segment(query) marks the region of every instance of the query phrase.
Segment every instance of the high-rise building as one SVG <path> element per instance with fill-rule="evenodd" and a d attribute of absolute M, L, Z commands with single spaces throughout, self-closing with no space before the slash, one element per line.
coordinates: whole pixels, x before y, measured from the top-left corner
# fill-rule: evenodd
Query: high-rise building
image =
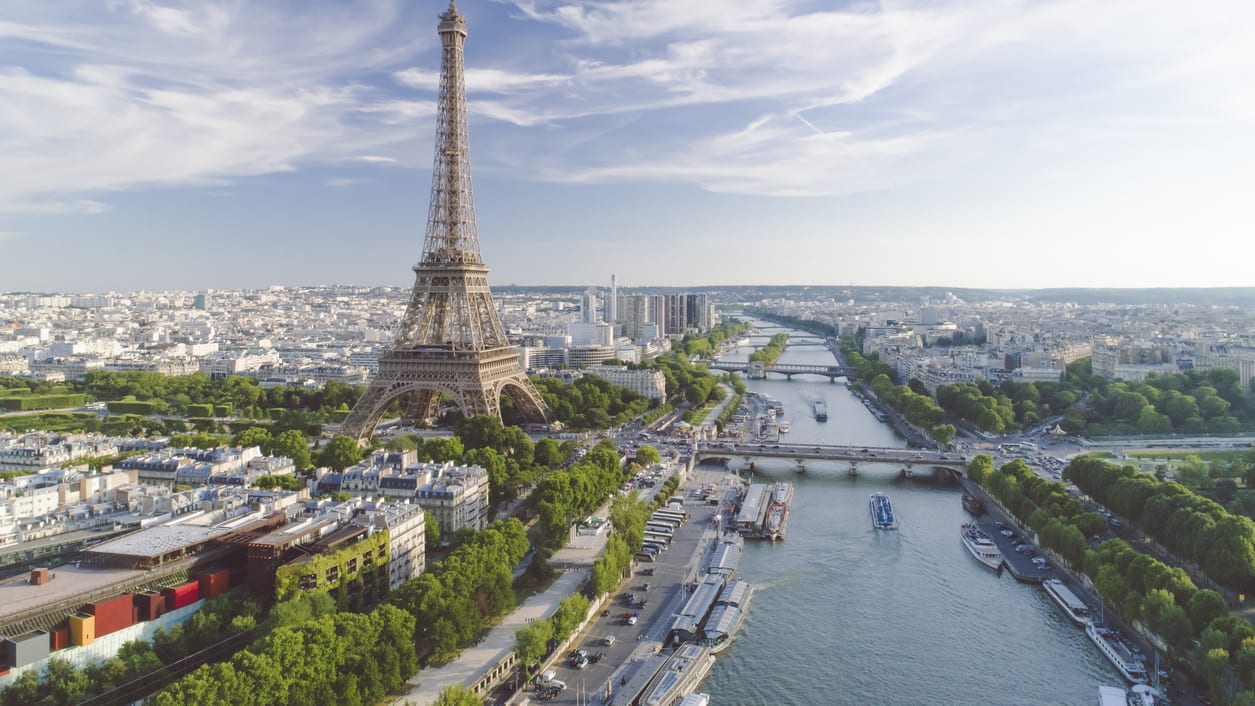
<path fill-rule="evenodd" d="M 581 321 L 584 323 L 594 323 L 598 320 L 597 313 L 598 292 L 595 287 L 589 287 L 583 294 L 581 300 Z"/>
<path fill-rule="evenodd" d="M 610 292 L 606 302 L 607 311 L 605 320 L 613 327 L 615 335 L 617 335 L 618 316 L 617 305 L 617 289 L 616 276 L 612 272 L 611 279 Z"/>

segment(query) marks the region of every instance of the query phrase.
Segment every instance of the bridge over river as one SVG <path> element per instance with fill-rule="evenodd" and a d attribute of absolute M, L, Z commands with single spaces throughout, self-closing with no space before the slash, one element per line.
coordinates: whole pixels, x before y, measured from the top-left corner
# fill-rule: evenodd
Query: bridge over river
<path fill-rule="evenodd" d="M 768 458 L 796 459 L 800 464 L 807 460 L 843 461 L 850 464 L 850 475 L 857 475 L 858 464 L 885 464 L 901 466 L 908 471 L 914 466 L 941 467 L 961 474 L 966 466 L 966 459 L 963 454 L 925 449 L 911 449 L 842 445 L 812 445 L 767 443 L 699 442 L 695 448 L 694 461 L 699 463 L 703 458 L 722 457 Z"/>
<path fill-rule="evenodd" d="M 790 381 L 794 375 L 816 375 L 828 377 L 832 383 L 838 378 L 851 378 L 854 373 L 853 369 L 837 365 L 775 364 L 769 366 L 739 361 L 716 361 L 704 361 L 708 369 L 730 372 L 739 372 L 751 377 L 757 375 L 764 377 L 772 373 L 785 375 Z"/>

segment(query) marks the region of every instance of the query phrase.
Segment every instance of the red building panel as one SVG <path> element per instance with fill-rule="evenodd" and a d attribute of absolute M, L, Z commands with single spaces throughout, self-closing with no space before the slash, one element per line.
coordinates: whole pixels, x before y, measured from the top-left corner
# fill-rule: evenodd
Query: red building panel
<path fill-rule="evenodd" d="M 206 599 L 214 598 L 227 592 L 230 587 L 230 578 L 229 571 L 224 569 L 216 572 L 197 575 L 197 579 L 199 586 L 200 597 Z"/>
<path fill-rule="evenodd" d="M 101 637 L 133 625 L 133 599 L 132 594 L 124 594 L 113 598 L 88 604 L 85 612 L 96 617 L 96 637 Z"/>
<path fill-rule="evenodd" d="M 176 587 L 163 589 L 163 595 L 165 598 L 166 610 L 169 611 L 185 607 L 199 600 L 199 584 L 194 581 Z"/>
<path fill-rule="evenodd" d="M 142 621 L 147 621 L 154 620 L 165 612 L 165 598 L 161 593 L 151 592 L 153 593 L 135 594 L 135 601 L 138 612 L 137 620 Z"/>

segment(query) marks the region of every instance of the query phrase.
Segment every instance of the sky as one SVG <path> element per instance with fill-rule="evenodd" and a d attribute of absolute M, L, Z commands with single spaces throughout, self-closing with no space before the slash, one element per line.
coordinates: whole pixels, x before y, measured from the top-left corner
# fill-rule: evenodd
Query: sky
<path fill-rule="evenodd" d="M 460 0 L 469 30 L 465 58 L 475 199 L 481 247 L 492 285 L 606 285 L 614 272 L 621 287 L 762 284 L 1059 287 L 1250 286 L 1255 236 L 1255 4 L 1247 0 L 940 0 L 861 2 L 826 0 Z M 440 51 L 436 27 L 447 0 L 5 0 L 0 31 L 0 291 L 113 291 L 351 284 L 410 286 L 422 246 L 429 196 Z"/>

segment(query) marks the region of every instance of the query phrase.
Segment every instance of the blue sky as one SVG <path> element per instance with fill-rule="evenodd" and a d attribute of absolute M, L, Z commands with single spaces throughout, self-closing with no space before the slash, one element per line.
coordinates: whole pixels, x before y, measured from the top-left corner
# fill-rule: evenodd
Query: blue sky
<path fill-rule="evenodd" d="M 493 284 L 603 284 L 614 271 L 621 286 L 731 284 L 941 285 L 983 287 L 1253 285 L 1249 257 L 1255 253 L 1255 4 L 1245 0 L 1034 0 L 841 2 L 812 0 L 461 0 L 469 28 L 466 55 L 472 157 L 481 246 Z M 5 0 L 0 34 L 0 290 L 80 291 L 225 288 L 337 283 L 409 285 L 421 248 L 430 182 L 441 0 Z"/>

